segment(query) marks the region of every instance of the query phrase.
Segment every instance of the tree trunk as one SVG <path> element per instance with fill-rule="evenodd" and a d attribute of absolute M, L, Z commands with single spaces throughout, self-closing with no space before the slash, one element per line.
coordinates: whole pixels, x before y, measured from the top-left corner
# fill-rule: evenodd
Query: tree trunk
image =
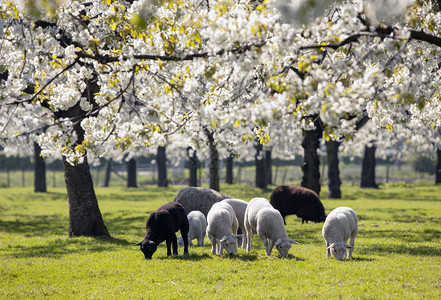
<path fill-rule="evenodd" d="M 266 150 L 265 153 L 265 168 L 266 174 L 265 178 L 267 186 L 272 184 L 272 160 L 271 156 L 272 154 L 272 150 Z"/>
<path fill-rule="evenodd" d="M 99 208 L 97 199 L 94 190 L 93 183 L 87 159 L 86 157 L 83 163 L 73 166 L 67 162 L 63 155 L 63 161 L 65 173 L 65 181 L 69 206 L 69 237 L 82 236 L 97 236 L 102 235 L 111 236 L 105 225 Z"/>
<path fill-rule="evenodd" d="M 45 192 L 47 191 L 46 182 L 46 168 L 44 159 L 41 155 L 41 147 L 37 144 L 39 143 L 34 142 L 34 192 Z"/>
<path fill-rule="evenodd" d="M 365 148 L 364 159 L 363 157 L 362 167 L 361 182 L 360 186 L 363 188 L 378 188 L 378 186 L 375 181 L 375 172 L 376 160 L 375 158 L 376 146 L 374 146 L 368 147 L 366 144 Z"/>
<path fill-rule="evenodd" d="M 110 236 L 102 217 L 94 190 L 93 182 L 86 156 L 83 163 L 72 166 L 63 155 L 63 161 L 65 176 L 65 182 L 69 207 L 69 237 L 80 236 L 94 236 L 103 235 Z M 73 119 L 79 119 L 84 115 L 84 111 L 81 109 L 79 104 L 66 110 L 61 110 L 54 113 L 56 119 L 70 118 Z M 85 81 L 87 87 L 82 96 L 87 98 L 90 102 L 96 105 L 93 98 L 99 90 L 96 77 Z M 74 122 L 73 128 L 77 136 L 77 140 L 73 148 L 77 145 L 81 145 L 84 140 L 84 131 L 81 125 L 81 121 Z M 43 106 L 47 105 L 45 102 Z"/>
<path fill-rule="evenodd" d="M 209 152 L 210 156 L 209 163 L 209 187 L 214 190 L 219 191 L 220 191 L 219 174 L 219 156 L 218 151 L 215 144 L 213 133 L 211 132 L 206 128 L 205 127 L 205 132 L 207 136 L 209 143 Z"/>
<path fill-rule="evenodd" d="M 319 157 L 317 151 L 323 131 L 320 122 L 318 118 L 315 122 L 316 129 L 308 131 L 303 130 L 302 146 L 304 150 L 304 157 L 302 167 L 303 175 L 302 179 L 301 186 L 308 188 L 314 191 L 319 195 L 321 190 L 320 181 L 320 170 L 319 172 L 320 162 Z"/>
<path fill-rule="evenodd" d="M 267 187 L 266 167 L 265 160 L 265 156 L 263 150 L 263 146 L 258 140 L 255 144 L 256 151 L 255 158 L 255 186 L 263 189 Z"/>
<path fill-rule="evenodd" d="M 158 179 L 157 186 L 160 187 L 168 187 L 167 173 L 166 158 L 166 150 L 165 146 L 159 146 L 157 149 L 157 161 L 158 175 Z"/>
<path fill-rule="evenodd" d="M 189 158 L 189 186 L 194 186 L 194 187 L 198 186 L 198 179 L 197 175 L 198 167 L 198 162 L 197 158 L 196 151 L 189 147 L 187 149 L 187 154 Z"/>
<path fill-rule="evenodd" d="M 226 162 L 226 180 L 225 180 L 227 184 L 233 184 L 233 154 L 231 154 L 227 157 Z"/>
<path fill-rule="evenodd" d="M 435 183 L 437 184 L 441 184 L 441 150 L 437 150 L 437 157 L 436 170 L 436 174 Z"/>
<path fill-rule="evenodd" d="M 105 171 L 103 183 L 103 187 L 109 187 L 110 180 L 111 176 L 112 164 L 112 160 L 110 159 L 106 161 L 105 167 Z"/>
<path fill-rule="evenodd" d="M 328 198 L 339 199 L 341 198 L 341 190 L 340 188 L 341 184 L 339 168 L 338 149 L 340 145 L 340 142 L 330 140 L 326 142 L 327 153 L 328 167 Z"/>
<path fill-rule="evenodd" d="M 131 158 L 127 163 L 127 187 L 132 187 L 137 188 L 137 179 L 136 160 L 133 158 Z"/>

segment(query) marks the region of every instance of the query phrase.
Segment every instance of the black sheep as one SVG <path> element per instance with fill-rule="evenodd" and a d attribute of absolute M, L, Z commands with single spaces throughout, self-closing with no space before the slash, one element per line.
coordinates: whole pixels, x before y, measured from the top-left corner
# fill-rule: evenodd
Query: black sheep
<path fill-rule="evenodd" d="M 167 256 L 171 256 L 171 245 L 173 242 L 173 255 L 178 255 L 178 250 L 177 239 L 175 234 L 179 229 L 183 238 L 184 244 L 184 254 L 188 253 L 188 240 L 189 222 L 183 206 L 179 203 L 174 202 L 170 202 L 161 206 L 154 212 L 149 215 L 146 222 L 146 234 L 144 240 L 136 244 L 141 246 L 140 249 L 144 254 L 146 259 L 151 259 L 153 254 L 157 249 L 158 245 L 165 240 L 167 247 Z"/>
<path fill-rule="evenodd" d="M 306 220 L 306 224 L 310 220 L 316 222 L 316 223 L 325 221 L 326 217 L 325 211 L 317 193 L 312 190 L 298 186 L 278 186 L 272 193 L 270 197 L 270 202 L 272 206 L 280 212 L 286 225 L 285 217 L 288 215 L 295 214 L 302 219 L 302 225 Z"/>

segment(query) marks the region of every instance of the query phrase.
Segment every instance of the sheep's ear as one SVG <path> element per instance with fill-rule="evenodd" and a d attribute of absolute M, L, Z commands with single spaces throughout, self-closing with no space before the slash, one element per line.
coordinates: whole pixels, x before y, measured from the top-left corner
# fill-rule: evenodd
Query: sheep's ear
<path fill-rule="evenodd" d="M 282 241 L 280 237 L 275 243 L 275 245 L 277 245 L 281 244 Z"/>
<path fill-rule="evenodd" d="M 299 244 L 299 243 L 291 239 L 289 241 L 293 244 Z"/>
<path fill-rule="evenodd" d="M 353 248 L 353 247 L 347 244 L 345 244 L 345 247 L 348 248 Z"/>
<path fill-rule="evenodd" d="M 155 242 L 150 240 L 149 243 L 151 245 L 155 245 Z"/>
<path fill-rule="evenodd" d="M 328 249 L 334 248 L 334 243 L 333 243 L 326 248 Z"/>
<path fill-rule="evenodd" d="M 225 236 L 223 236 L 220 240 L 221 243 L 225 241 L 226 241 L 227 237 Z"/>
<path fill-rule="evenodd" d="M 142 240 L 141 242 L 134 244 L 134 246 L 138 246 L 142 244 Z"/>
<path fill-rule="evenodd" d="M 240 238 L 244 237 L 243 236 L 242 234 L 234 234 L 233 237 L 237 239 Z"/>

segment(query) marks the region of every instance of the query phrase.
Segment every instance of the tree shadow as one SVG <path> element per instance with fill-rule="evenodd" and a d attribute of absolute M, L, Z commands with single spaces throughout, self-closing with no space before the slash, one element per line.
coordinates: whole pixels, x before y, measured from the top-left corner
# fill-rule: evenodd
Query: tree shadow
<path fill-rule="evenodd" d="M 67 217 L 57 214 L 52 215 L 37 215 L 32 217 L 25 215 L 16 215 L 16 220 L 12 221 L 6 221 L 0 220 L 0 232 L 13 233 L 26 234 L 29 236 L 33 236 L 45 234 L 54 235 L 62 235 L 68 233 L 68 221 Z"/>
<path fill-rule="evenodd" d="M 162 260 L 174 260 L 193 261 L 199 261 L 207 259 L 212 259 L 214 258 L 207 253 L 200 254 L 194 253 L 190 253 L 188 254 L 181 254 L 170 256 L 161 256 L 157 257 L 157 259 Z"/>
<path fill-rule="evenodd" d="M 372 245 L 364 247 L 356 252 L 358 252 L 361 254 L 377 254 L 381 255 L 388 254 L 402 254 L 416 256 L 441 256 L 441 248 L 423 245 L 419 245 L 414 243 L 407 245 L 398 245 L 394 244 L 382 245 Z"/>
<path fill-rule="evenodd" d="M 366 262 L 375 261 L 375 259 L 373 258 L 368 257 L 352 256 L 353 257 L 341 260 L 341 262 Z M 329 258 L 332 259 L 330 258 L 335 259 L 334 257 Z"/>
<path fill-rule="evenodd" d="M 432 241 L 436 242 L 440 240 L 441 236 L 441 230 L 432 229 L 428 228 L 421 231 L 397 230 L 399 229 L 391 230 L 381 230 L 377 229 L 373 230 L 363 230 L 363 234 L 367 235 L 371 238 L 384 239 L 398 239 L 402 241 L 413 243 L 418 242 L 432 242 Z"/>
<path fill-rule="evenodd" d="M 133 244 L 123 239 L 115 238 L 104 236 L 99 236 L 97 237 L 86 237 L 62 238 L 48 239 L 45 244 L 37 245 L 20 245 L 7 247 L 8 254 L 4 256 L 15 258 L 59 258 L 74 253 L 82 254 L 83 253 L 116 251 L 120 250 L 116 246 L 128 246 Z"/>

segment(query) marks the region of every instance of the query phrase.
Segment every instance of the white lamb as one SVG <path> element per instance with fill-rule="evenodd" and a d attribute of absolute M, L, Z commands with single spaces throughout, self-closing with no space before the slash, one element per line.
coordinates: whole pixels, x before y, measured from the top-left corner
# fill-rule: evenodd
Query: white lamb
<path fill-rule="evenodd" d="M 298 244 L 297 242 L 289 238 L 288 238 L 283 219 L 279 211 L 273 208 L 266 198 L 253 198 L 248 204 L 245 214 L 244 221 L 247 238 L 247 246 L 246 250 L 249 251 L 252 249 L 252 239 L 254 234 L 257 233 L 262 241 L 266 251 L 266 255 L 270 256 L 273 248 L 275 245 L 281 256 L 286 257 L 288 256 L 288 252 L 291 247 L 291 244 Z"/>
<path fill-rule="evenodd" d="M 238 252 L 237 239 L 243 235 L 237 235 L 238 222 L 234 211 L 230 204 L 221 201 L 213 205 L 207 215 L 207 235 L 212 244 L 212 253 L 221 256 L 225 250 L 229 256 Z"/>
<path fill-rule="evenodd" d="M 329 214 L 326 219 L 322 230 L 322 234 L 325 240 L 327 249 L 327 257 L 329 258 L 332 254 L 337 260 L 341 260 L 345 258 L 350 258 L 352 255 L 355 239 L 358 233 L 358 219 L 353 209 L 346 207 L 338 207 Z M 346 244 L 350 237 L 350 245 Z"/>
<path fill-rule="evenodd" d="M 189 230 L 188 235 L 189 245 L 193 247 L 192 239 L 197 239 L 197 246 L 204 246 L 204 238 L 206 233 L 207 223 L 205 216 L 201 211 L 195 210 L 190 212 L 187 216 L 189 223 Z M 183 246 L 183 241 L 182 236 L 177 237 L 178 245 Z"/>
<path fill-rule="evenodd" d="M 226 202 L 231 205 L 236 215 L 238 222 L 238 227 L 241 228 L 243 235 L 241 246 L 242 248 L 246 248 L 246 239 L 244 223 L 244 219 L 245 213 L 248 203 L 246 201 L 238 199 L 229 198 L 221 201 Z"/>

